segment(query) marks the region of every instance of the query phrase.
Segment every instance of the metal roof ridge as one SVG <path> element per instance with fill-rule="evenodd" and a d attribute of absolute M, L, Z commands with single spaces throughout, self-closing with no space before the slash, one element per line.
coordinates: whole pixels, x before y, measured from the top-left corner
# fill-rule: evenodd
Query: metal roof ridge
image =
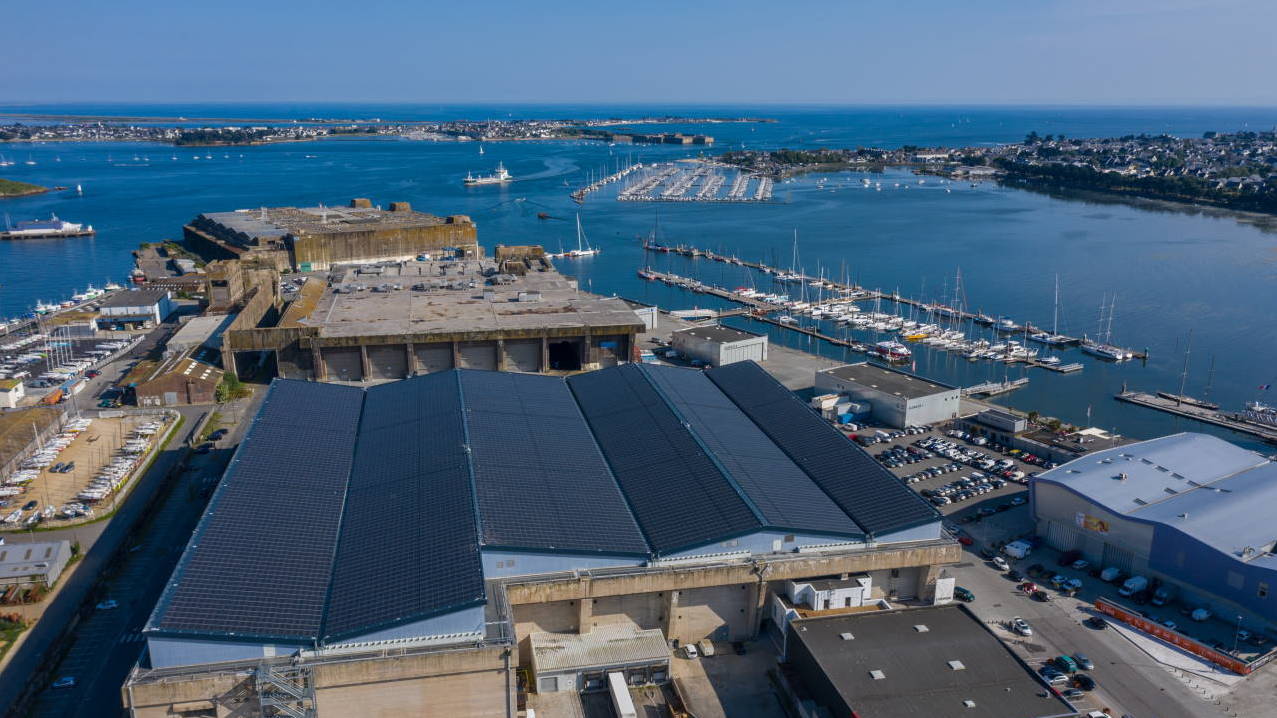
<path fill-rule="evenodd" d="M 479 504 L 473 453 L 471 446 L 469 420 L 464 388 L 461 378 L 462 368 L 453 368 L 452 372 L 457 386 L 457 400 L 463 438 L 463 449 L 466 455 L 466 464 L 474 533 L 477 545 L 476 549 L 481 551 L 484 546 L 483 526 Z"/>
<path fill-rule="evenodd" d="M 361 395 L 359 416 L 356 422 L 355 439 L 352 443 L 352 452 L 343 490 L 341 513 L 338 518 L 336 536 L 333 542 L 331 558 L 329 562 L 328 578 L 319 625 L 319 629 L 314 640 L 316 647 L 322 645 L 326 639 L 333 588 L 335 582 L 337 563 L 343 537 L 345 533 L 346 511 L 350 495 L 349 490 L 356 464 L 355 460 L 360 448 L 360 439 L 364 412 L 368 398 L 367 387 L 360 387 Z"/>
<path fill-rule="evenodd" d="M 666 407 L 677 419 L 685 431 L 693 440 L 744 503 L 759 524 L 759 528 L 776 528 L 767 520 L 753 499 L 705 442 L 695 429 L 651 375 L 654 370 L 649 364 L 630 364 L 636 367 L 646 383 L 651 387 Z M 710 384 L 717 391 L 722 392 L 711 380 Z M 676 371 L 685 371 L 682 369 L 672 368 Z"/>

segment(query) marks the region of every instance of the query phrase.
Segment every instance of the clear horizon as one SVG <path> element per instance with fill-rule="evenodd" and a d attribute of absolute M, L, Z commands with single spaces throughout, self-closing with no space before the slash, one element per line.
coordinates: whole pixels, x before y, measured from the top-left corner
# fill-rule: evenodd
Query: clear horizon
<path fill-rule="evenodd" d="M 1259 0 L 1132 0 L 1115 7 L 1101 0 L 1023 4 L 997 0 L 961 3 L 921 0 L 902 7 L 796 0 L 782 8 L 755 0 L 712 0 L 692 5 L 658 1 L 633 9 L 565 0 L 533 6 L 502 0 L 485 4 L 482 16 L 468 6 L 369 0 L 354 12 L 344 3 L 316 0 L 304 9 L 230 0 L 213 7 L 131 0 L 104 5 L 86 0 L 67 0 L 56 5 L 22 4 L 5 10 L 7 25 L 12 28 L 57 27 L 57 32 L 9 32 L 10 57 L 22 58 L 18 71 L 0 75 L 1 104 L 153 103 L 280 103 L 775 105 L 836 106 L 1277 107 L 1277 83 L 1255 81 L 1255 74 L 1277 64 L 1277 44 L 1271 41 L 1277 5 Z"/>

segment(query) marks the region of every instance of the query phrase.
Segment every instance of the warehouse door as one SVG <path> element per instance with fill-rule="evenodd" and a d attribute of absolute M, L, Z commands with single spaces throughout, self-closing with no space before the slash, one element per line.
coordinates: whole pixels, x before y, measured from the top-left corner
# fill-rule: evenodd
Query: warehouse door
<path fill-rule="evenodd" d="M 559 678 L 556 676 L 548 676 L 540 678 L 539 692 L 546 693 L 557 692 L 559 689 Z"/>
<path fill-rule="evenodd" d="M 367 346 L 370 374 L 370 380 L 397 380 L 408 376 L 406 348 L 402 345 L 387 345 L 383 346 Z"/>
<path fill-rule="evenodd" d="M 581 345 L 579 340 L 566 340 L 557 342 L 550 342 L 548 348 L 550 368 L 563 371 L 575 371 L 581 369 Z"/>
<path fill-rule="evenodd" d="M 164 394 L 164 404 L 167 406 L 174 406 L 178 404 L 178 396 L 176 392 L 166 391 Z"/>
<path fill-rule="evenodd" d="M 415 351 L 417 358 L 419 373 L 429 373 L 449 370 L 453 368 L 453 352 L 451 343 L 440 343 L 436 344 L 421 344 L 415 345 Z"/>
<path fill-rule="evenodd" d="M 497 346 L 495 342 L 462 343 L 459 348 L 460 362 L 459 367 L 464 368 L 488 370 L 497 370 Z"/>
<path fill-rule="evenodd" d="M 362 356 L 359 348 L 332 347 L 321 349 L 327 381 L 359 381 L 363 379 L 362 368 Z"/>
<path fill-rule="evenodd" d="M 1103 561 L 1104 567 L 1115 567 L 1128 574 L 1132 572 L 1133 560 L 1133 554 L 1130 552 L 1106 543 L 1103 552 Z"/>
<path fill-rule="evenodd" d="M 1048 544 L 1061 551 L 1067 551 L 1081 548 L 1084 539 L 1076 527 L 1054 521 L 1048 521 Z"/>
<path fill-rule="evenodd" d="M 505 370 L 510 371 L 533 373 L 540 371 L 541 345 L 541 340 L 505 340 L 504 345 L 505 355 Z"/>

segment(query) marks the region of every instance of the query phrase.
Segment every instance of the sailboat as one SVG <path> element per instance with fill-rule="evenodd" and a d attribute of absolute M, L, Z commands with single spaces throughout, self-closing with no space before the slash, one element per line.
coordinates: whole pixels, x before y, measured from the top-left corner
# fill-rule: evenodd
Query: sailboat
<path fill-rule="evenodd" d="M 1190 329 L 1186 345 L 1180 385 L 1178 394 L 1164 391 L 1157 391 L 1158 396 L 1170 400 L 1175 401 L 1177 405 L 1187 405 L 1210 410 L 1218 410 L 1220 405 L 1205 400 L 1192 397 L 1185 394 L 1188 373 L 1192 339 L 1192 330 Z M 1212 375 L 1213 373 L 1213 361 L 1212 363 Z"/>
<path fill-rule="evenodd" d="M 1109 344 L 1115 305 L 1115 295 L 1107 307 L 1107 317 L 1105 313 L 1106 305 L 1102 299 L 1097 330 L 1097 338 L 1101 341 L 1094 341 L 1084 336 L 1081 345 L 1082 350 L 1087 353 L 1100 358 L 1118 362 L 1134 358 L 1132 353 L 1119 347 Z"/>
<path fill-rule="evenodd" d="M 1052 329 L 1050 333 L 1040 331 L 1030 334 L 1029 338 L 1035 341 L 1052 346 L 1064 346 L 1076 342 L 1074 338 L 1059 334 L 1058 326 L 1060 298 L 1059 297 L 1059 277 L 1056 273 L 1055 280 L 1055 294 Z"/>
<path fill-rule="evenodd" d="M 788 272 L 781 272 L 776 275 L 775 279 L 779 282 L 801 282 L 804 278 L 802 274 L 797 271 L 798 249 L 798 238 L 797 231 L 795 228 L 794 233 L 793 245 L 790 268 Z"/>
<path fill-rule="evenodd" d="M 479 148 L 479 152 L 477 152 L 481 155 L 485 154 L 484 148 L 480 143 Z"/>
<path fill-rule="evenodd" d="M 576 249 L 549 255 L 553 258 L 581 258 L 590 257 L 600 253 L 601 249 L 593 248 L 589 245 L 588 240 L 585 236 L 578 213 L 576 216 L 576 222 L 578 246 Z"/>

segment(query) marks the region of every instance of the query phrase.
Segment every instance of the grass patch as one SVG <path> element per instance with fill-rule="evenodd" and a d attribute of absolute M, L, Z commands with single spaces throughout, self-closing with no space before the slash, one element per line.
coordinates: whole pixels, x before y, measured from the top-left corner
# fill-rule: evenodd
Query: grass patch
<path fill-rule="evenodd" d="M 15 181 L 4 179 L 0 179 L 0 197 L 20 196 L 32 194 L 36 194 L 48 191 L 48 188 L 28 183 Z"/>
<path fill-rule="evenodd" d="M 17 639 L 29 626 L 18 614 L 0 614 L 0 660 L 4 657 Z"/>
<path fill-rule="evenodd" d="M 198 439 L 197 443 L 202 443 L 209 440 L 210 435 L 218 429 L 223 427 L 221 411 L 214 411 L 209 420 L 206 424 Z"/>

